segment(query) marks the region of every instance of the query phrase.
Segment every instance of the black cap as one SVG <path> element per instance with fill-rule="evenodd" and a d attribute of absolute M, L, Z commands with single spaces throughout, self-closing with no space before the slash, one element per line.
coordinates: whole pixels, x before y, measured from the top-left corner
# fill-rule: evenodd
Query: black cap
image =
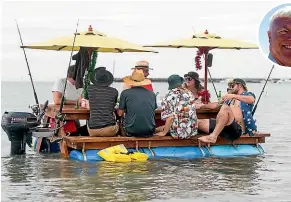
<path fill-rule="evenodd" d="M 199 76 L 200 75 L 196 72 L 191 71 L 189 72 L 183 76 L 185 77 L 189 77 L 193 79 L 194 79 L 200 83 Z"/>
<path fill-rule="evenodd" d="M 233 83 L 240 84 L 245 88 L 246 91 L 247 89 L 246 82 L 242 79 L 238 78 L 234 78 L 236 79 L 233 79 Z"/>

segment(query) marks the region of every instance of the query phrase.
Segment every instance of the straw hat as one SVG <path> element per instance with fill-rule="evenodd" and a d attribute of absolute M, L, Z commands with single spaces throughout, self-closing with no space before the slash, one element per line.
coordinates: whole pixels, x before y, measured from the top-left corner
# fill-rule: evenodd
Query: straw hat
<path fill-rule="evenodd" d="M 124 77 L 123 80 L 125 84 L 132 86 L 140 86 L 152 84 L 150 83 L 152 82 L 148 79 L 146 79 L 142 70 L 135 69 L 132 73 L 132 75 Z"/>
<path fill-rule="evenodd" d="M 149 63 L 148 62 L 143 60 L 144 61 L 140 61 L 136 62 L 135 67 L 131 69 L 136 69 L 134 68 L 138 69 L 142 69 L 147 68 L 151 70 L 154 70 L 151 68 L 149 68 Z"/>

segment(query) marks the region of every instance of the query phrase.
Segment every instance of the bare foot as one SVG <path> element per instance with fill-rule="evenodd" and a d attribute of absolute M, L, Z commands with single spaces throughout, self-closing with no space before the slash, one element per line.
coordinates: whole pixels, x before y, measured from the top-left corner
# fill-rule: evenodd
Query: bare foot
<path fill-rule="evenodd" d="M 199 139 L 198 137 L 199 140 L 205 143 L 215 143 L 217 139 L 216 137 L 211 134 L 209 135 L 200 137 Z"/>

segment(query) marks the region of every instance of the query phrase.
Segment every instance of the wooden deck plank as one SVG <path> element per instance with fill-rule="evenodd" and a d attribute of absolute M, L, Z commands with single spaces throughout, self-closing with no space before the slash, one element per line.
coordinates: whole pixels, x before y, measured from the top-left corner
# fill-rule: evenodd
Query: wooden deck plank
<path fill-rule="evenodd" d="M 83 149 L 83 145 L 85 142 L 85 149 L 102 149 L 110 147 L 116 145 L 120 144 L 124 144 L 126 148 L 137 148 L 143 147 L 147 148 L 151 147 L 174 146 L 199 146 L 198 137 L 203 135 L 199 135 L 191 139 L 175 139 L 169 136 L 161 137 L 142 138 L 126 137 L 84 137 L 64 137 L 64 142 L 66 142 L 67 146 L 74 149 Z M 216 143 L 211 145 L 219 145 L 246 144 L 250 144 L 254 145 L 258 143 L 265 143 L 265 137 L 269 137 L 271 135 L 268 133 L 262 133 L 255 136 L 251 137 L 247 135 L 244 135 L 233 143 L 223 138 L 219 137 Z M 200 146 L 201 145 L 207 145 L 201 142 L 200 142 Z"/>
<path fill-rule="evenodd" d="M 153 141 L 146 140 L 138 141 L 126 141 L 104 142 L 86 142 L 85 145 L 85 149 L 102 149 L 117 145 L 122 144 L 127 148 L 140 148 L 142 147 L 147 148 L 151 147 L 149 148 L 168 146 L 178 146 L 176 147 L 185 146 L 198 146 L 199 144 L 197 139 L 178 140 L 172 139 L 173 140 Z M 254 145 L 258 143 L 262 143 L 266 142 L 264 137 L 258 138 L 252 138 L 248 137 L 250 138 L 241 139 L 234 141 L 234 145 L 243 144 L 249 144 Z M 67 142 L 67 146 L 72 148 L 75 149 L 82 149 L 83 147 L 83 143 L 81 143 Z M 219 139 L 218 139 L 216 143 L 210 145 L 233 145 L 233 144 L 233 143 L 227 140 L 221 138 Z M 201 146 L 206 145 L 206 144 L 201 143 Z"/>
<path fill-rule="evenodd" d="M 122 142 L 131 141 L 144 141 L 142 140 L 149 141 L 159 141 L 172 140 L 181 141 L 181 139 L 177 140 L 178 139 L 174 139 L 170 136 L 158 137 L 160 136 L 154 136 L 149 138 L 145 138 L 127 137 L 93 137 L 75 136 L 67 136 L 63 138 L 65 139 L 72 142 L 81 142 L 79 143 L 86 142 L 109 142 L 124 141 Z M 269 137 L 270 135 L 270 133 L 260 133 L 255 136 L 251 137 L 247 135 L 242 135 L 240 139 L 248 138 L 252 138 Z M 197 136 L 190 139 L 194 140 L 204 135 L 197 135 Z"/>

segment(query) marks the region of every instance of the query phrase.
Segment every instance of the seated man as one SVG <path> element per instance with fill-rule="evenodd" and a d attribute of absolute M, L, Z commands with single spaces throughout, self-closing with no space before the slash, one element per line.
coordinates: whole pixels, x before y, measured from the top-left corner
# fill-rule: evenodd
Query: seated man
<path fill-rule="evenodd" d="M 121 118 L 125 114 L 123 125 L 124 132 L 126 136 L 143 137 L 150 137 L 154 134 L 155 130 L 155 110 L 157 106 L 155 94 L 153 92 L 146 89 L 142 86 L 151 84 L 151 81 L 145 78 L 142 70 L 135 69 L 130 77 L 128 76 L 122 79 L 126 85 L 130 86 L 130 88 L 123 91 L 120 96 L 120 100 L 119 105 L 118 114 Z"/>
<path fill-rule="evenodd" d="M 184 79 L 178 75 L 171 75 L 168 79 L 169 91 L 164 98 L 162 102 L 162 107 L 161 118 L 166 121 L 165 125 L 162 130 L 155 135 L 161 136 L 165 136 L 169 131 L 173 138 L 184 139 L 192 137 L 196 135 L 198 130 L 197 118 L 195 104 L 195 98 L 191 92 L 185 88 L 182 87 L 183 81 Z"/>
<path fill-rule="evenodd" d="M 77 101 L 81 99 L 82 88 L 76 90 L 75 81 L 73 78 L 73 74 L 75 70 L 75 65 L 73 65 L 68 68 L 67 73 L 67 78 L 58 79 L 54 84 L 54 85 L 52 89 L 53 100 L 54 104 L 56 104 L 60 105 L 64 91 L 65 83 L 67 83 L 66 86 L 64 97 L 64 105 L 75 105 Z M 66 123 L 64 126 L 64 130 L 72 135 L 76 135 L 77 133 L 81 132 L 86 135 L 86 129 L 84 133 L 82 127 L 80 127 L 80 123 L 79 120 L 75 120 L 77 121 L 66 121 Z M 54 128 L 56 120 L 54 119 L 50 119 L 51 127 Z"/>
<path fill-rule="evenodd" d="M 66 82 L 65 96 L 64 94 L 65 99 L 64 104 L 67 105 L 75 105 L 77 100 L 80 100 L 81 98 L 82 89 L 76 89 L 75 82 L 75 81 L 73 78 L 73 73 L 75 70 L 75 65 L 73 65 L 69 67 L 67 73 L 67 79 L 65 78 L 59 79 L 55 82 L 53 87 L 52 90 L 53 96 L 53 100 L 55 104 L 61 104 L 61 101 L 65 85 Z"/>
<path fill-rule="evenodd" d="M 118 91 L 114 88 L 110 87 L 114 79 L 112 74 L 108 71 L 107 71 L 105 67 L 99 67 L 93 71 L 94 76 L 92 80 L 93 85 L 88 85 L 88 91 L 89 103 L 87 100 L 85 105 L 90 111 L 90 118 L 88 124 L 88 132 L 90 136 L 99 136 L 106 137 L 115 136 L 119 130 L 119 126 L 116 122 L 114 114 L 114 108 L 116 104 L 118 96 Z"/>
<path fill-rule="evenodd" d="M 147 79 L 147 78 L 149 75 L 149 71 L 150 69 L 153 70 L 150 68 L 149 67 L 149 63 L 146 61 L 138 61 L 133 69 L 134 70 L 142 70 L 146 79 Z M 153 91 L 152 83 L 149 84 L 141 86 L 151 91 Z M 130 86 L 129 86 L 125 84 L 124 84 L 123 88 L 126 89 L 130 88 Z"/>
<path fill-rule="evenodd" d="M 248 133 L 251 137 L 256 130 L 257 132 L 257 127 L 254 120 L 252 116 L 252 112 L 253 106 L 255 102 L 255 95 L 252 93 L 247 91 L 247 89 L 245 81 L 237 78 L 233 80 L 232 94 L 227 94 L 222 97 L 223 102 L 228 101 L 229 106 L 226 104 L 222 105 L 216 119 L 203 119 L 198 121 L 199 130 L 211 134 L 198 139 L 206 143 L 215 143 L 219 135 L 229 140 L 233 141 L 239 138 L 243 134 Z M 201 109 L 205 108 L 206 109 L 215 108 L 218 104 L 210 103 L 210 104 L 201 105 Z"/>

